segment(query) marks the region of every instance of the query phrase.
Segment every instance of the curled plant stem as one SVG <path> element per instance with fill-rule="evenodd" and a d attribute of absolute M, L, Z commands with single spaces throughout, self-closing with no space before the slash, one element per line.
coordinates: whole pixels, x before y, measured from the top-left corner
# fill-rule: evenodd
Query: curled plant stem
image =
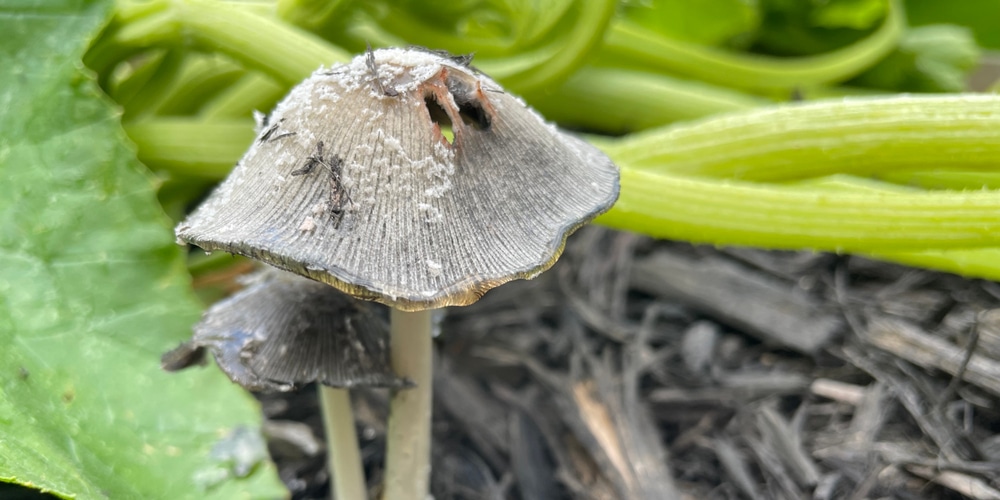
<path fill-rule="evenodd" d="M 609 24 L 617 6 L 617 0 L 597 0 L 577 2 L 578 14 L 572 30 L 561 36 L 556 35 L 546 44 L 536 49 L 513 56 L 480 60 L 478 65 L 507 88 L 517 93 L 524 93 L 560 83 L 582 64 L 584 60 L 602 40 L 601 36 Z"/>
<path fill-rule="evenodd" d="M 398 376 L 408 378 L 416 385 L 411 388 L 395 390 L 391 397 L 387 441 L 384 498 L 394 500 L 426 500 L 429 491 L 433 365 L 432 311 L 406 312 L 392 308 L 390 342 L 392 367 Z"/>
<path fill-rule="evenodd" d="M 319 385 L 320 399 L 327 444 L 327 461 L 330 474 L 331 498 L 339 500 L 367 500 L 367 490 L 351 404 L 349 390 Z"/>
<path fill-rule="evenodd" d="M 825 54 L 794 59 L 739 54 L 668 38 L 626 21 L 617 21 L 612 24 L 606 36 L 603 54 L 607 60 L 632 60 L 646 67 L 688 76 L 715 84 L 761 90 L 780 88 L 787 89 L 843 81 L 863 71 L 894 49 L 904 30 L 905 18 L 900 1 L 893 0 L 882 26 L 866 38 L 852 45 Z"/>

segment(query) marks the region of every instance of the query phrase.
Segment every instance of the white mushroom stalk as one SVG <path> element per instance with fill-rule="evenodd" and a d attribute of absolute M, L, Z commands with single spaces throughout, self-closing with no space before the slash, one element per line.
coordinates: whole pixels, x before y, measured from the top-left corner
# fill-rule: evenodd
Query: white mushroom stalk
<path fill-rule="evenodd" d="M 618 171 L 608 158 L 587 143 L 561 132 L 469 64 L 469 59 L 418 49 L 384 49 L 360 55 L 350 63 L 319 70 L 292 91 L 262 126 L 258 138 L 224 183 L 176 230 L 179 239 L 207 249 L 242 254 L 331 285 L 358 297 L 381 302 L 399 311 L 414 312 L 473 303 L 488 290 L 511 280 L 532 278 L 554 264 L 570 232 L 610 208 L 618 196 Z M 427 493 L 429 462 L 431 339 L 428 313 L 408 315 L 393 312 L 392 363 L 398 375 L 413 380 L 417 387 L 395 392 L 391 408 L 386 490 L 386 498 L 424 500 Z"/>
<path fill-rule="evenodd" d="M 388 348 L 388 328 L 369 304 L 357 301 L 329 286 L 275 269 L 265 269 L 248 278 L 245 289 L 211 307 L 195 327 L 194 338 L 162 356 L 162 366 L 171 372 L 202 363 L 206 350 L 212 353 L 218 365 L 234 382 L 251 391 L 286 391 L 314 382 L 318 384 L 327 442 L 327 455 L 334 497 L 340 499 L 365 499 L 367 492 L 348 390 L 352 387 L 403 387 L 409 382 L 396 377 L 391 369 Z"/>

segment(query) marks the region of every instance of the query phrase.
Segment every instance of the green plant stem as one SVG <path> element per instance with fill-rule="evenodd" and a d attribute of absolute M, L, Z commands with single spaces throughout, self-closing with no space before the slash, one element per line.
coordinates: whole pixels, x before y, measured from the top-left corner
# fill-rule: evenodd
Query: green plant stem
<path fill-rule="evenodd" d="M 928 189 L 976 190 L 985 189 L 1000 189 L 1000 172 L 992 171 L 954 171 L 942 169 L 940 170 L 900 170 L 877 175 L 880 179 L 900 185 L 916 186 Z"/>
<path fill-rule="evenodd" d="M 279 17 L 289 22 L 313 31 L 320 29 L 345 12 L 345 7 L 350 7 L 352 0 L 278 0 L 276 9 Z"/>
<path fill-rule="evenodd" d="M 843 81 L 863 71 L 894 49 L 904 29 L 905 17 L 900 1 L 893 0 L 883 25 L 868 37 L 850 46 L 821 55 L 799 58 L 780 58 L 747 54 L 740 54 L 668 38 L 624 20 L 616 20 L 609 28 L 602 51 L 604 60 L 616 62 L 631 61 L 646 68 L 684 75 L 711 83 L 740 88 L 757 89 L 792 88 Z"/>
<path fill-rule="evenodd" d="M 321 66 L 350 60 L 351 55 L 316 36 L 274 18 L 257 14 L 246 9 L 234 8 L 231 4 L 201 0 L 187 0 L 177 4 L 176 15 L 184 28 L 188 30 L 204 48 L 225 53 L 249 67 L 262 70 L 279 81 L 292 85 L 297 84 Z"/>
<path fill-rule="evenodd" d="M 747 110 L 771 103 L 767 100 L 724 87 L 657 74 L 630 70 L 585 66 L 577 71 L 561 86 L 542 94 L 524 96 L 548 119 L 567 125 L 605 133 L 619 133 L 647 129 L 682 120 L 688 120 L 726 112 Z"/>
<path fill-rule="evenodd" d="M 270 77 L 258 72 L 251 72 L 204 104 L 198 115 L 204 119 L 209 120 L 235 118 L 245 118 L 252 115 L 253 110 L 269 112 L 274 106 L 289 90 L 288 86 L 280 84 Z"/>
<path fill-rule="evenodd" d="M 122 61 L 127 59 L 140 52 L 154 46 L 171 48 L 175 45 L 177 28 L 169 11 L 169 3 L 165 1 L 152 1 L 154 2 L 121 4 L 117 8 L 115 19 L 84 56 L 84 63 L 97 73 L 100 85 L 105 88 L 113 74 L 113 68 Z"/>
<path fill-rule="evenodd" d="M 243 7 L 233 3 L 202 0 L 155 0 L 136 6 L 131 5 L 121 8 L 118 17 L 124 21 L 121 26 L 99 41 L 88 55 L 88 63 L 102 74 L 109 73 L 114 64 L 142 49 L 155 46 L 171 46 L 191 41 L 204 50 L 223 52 L 249 68 L 261 69 L 283 83 L 295 85 L 321 66 L 350 60 L 349 54 L 312 34 L 285 23 L 276 18 L 258 13 L 259 9 Z"/>
<path fill-rule="evenodd" d="M 175 176 L 220 179 L 226 176 L 253 140 L 255 134 L 252 121 L 248 119 L 203 121 L 195 118 L 158 118 L 125 125 L 125 129 L 130 138 L 138 147 L 138 158 L 152 168 L 166 170 Z"/>
<path fill-rule="evenodd" d="M 367 490 L 351 404 L 349 390 L 344 388 L 336 388 L 319 385 L 320 401 L 327 444 L 327 462 L 330 475 L 331 497 L 338 500 L 367 500 Z"/>
<path fill-rule="evenodd" d="M 897 170 L 994 170 L 1000 162 L 1000 96 L 970 94 L 966 95 L 840 99 L 765 108 L 708 119 L 698 123 L 646 131 L 608 145 L 605 150 L 618 162 L 651 172 L 719 178 L 776 182 L 842 173 L 870 176 Z"/>
<path fill-rule="evenodd" d="M 134 61 L 128 64 L 128 67 L 115 72 L 114 78 L 108 78 L 104 90 L 120 105 L 127 107 L 129 102 L 143 89 L 158 72 L 160 66 L 167 63 L 167 55 L 172 52 L 169 48 L 160 50 L 152 50 L 145 53 L 141 61 Z M 97 75 L 102 78 L 106 75 Z"/>
<path fill-rule="evenodd" d="M 131 121 L 154 113 L 161 103 L 168 89 L 177 85 L 187 56 L 186 51 L 182 49 L 168 50 L 147 82 L 126 102 L 120 103 L 124 106 L 123 121 Z"/>
<path fill-rule="evenodd" d="M 187 57 L 174 84 L 163 91 L 159 104 L 155 109 L 155 114 L 168 116 L 189 115 L 197 113 L 204 104 L 223 91 L 247 73 L 245 69 L 224 56 L 216 54 L 205 54 L 195 53 Z"/>
<path fill-rule="evenodd" d="M 618 3 L 617 0 L 579 1 L 576 6 L 578 10 L 576 18 L 571 30 L 563 36 L 554 37 L 552 41 L 538 49 L 509 57 L 478 61 L 480 67 L 514 93 L 522 93 L 561 83 L 575 70 L 580 67 L 587 56 L 601 43 L 603 35 L 611 21 Z"/>
<path fill-rule="evenodd" d="M 446 48 L 454 53 L 474 53 L 479 57 L 500 57 L 511 52 L 514 48 L 511 39 L 471 34 L 464 36 L 456 33 L 442 31 L 436 26 L 426 23 L 406 10 L 403 5 L 390 5 L 384 13 L 376 17 L 364 16 L 365 24 L 369 24 L 368 30 L 374 29 L 392 37 L 398 37 L 412 43 L 427 47 L 438 48 Z"/>
<path fill-rule="evenodd" d="M 545 43 L 546 39 L 557 39 L 560 20 L 565 22 L 577 14 L 572 9 L 587 8 L 586 1 L 561 0 L 554 2 L 547 2 L 543 8 L 533 11 L 531 16 L 525 16 L 523 12 L 509 11 L 502 14 L 511 22 L 510 31 L 501 36 L 491 32 L 460 32 L 441 30 L 441 23 L 426 22 L 404 5 L 386 5 L 387 9 L 373 20 L 383 30 L 422 46 L 447 48 L 458 53 L 475 53 L 478 57 L 487 59 L 500 58 L 526 52 L 532 48 Z M 425 8 L 421 5 L 413 4 L 417 8 Z M 577 22 L 569 23 L 578 26 Z"/>
<path fill-rule="evenodd" d="M 912 251 L 930 249 L 1000 246 L 1000 193 L 992 191 L 962 192 L 873 192 L 867 189 L 856 192 L 836 192 L 726 180 L 698 178 L 651 172 L 618 163 L 622 170 L 621 195 L 615 207 L 597 220 L 608 226 L 642 232 L 652 236 L 703 243 L 756 246 L 764 248 L 813 249 L 841 252 Z"/>
<path fill-rule="evenodd" d="M 977 249 L 929 250 L 918 252 L 875 252 L 863 254 L 873 258 L 905 264 L 913 266 L 950 272 L 970 277 L 983 278 L 996 281 L 1000 279 L 1000 268 L 997 264 L 1000 260 L 1000 248 L 979 248 Z"/>
<path fill-rule="evenodd" d="M 893 256 L 934 249 L 1000 246 L 1000 192 L 979 190 L 969 191 L 923 192 L 915 189 L 885 192 L 854 185 L 836 192 L 792 181 L 803 180 L 802 168 L 814 177 L 851 173 L 899 181 L 890 172 L 912 172 L 893 155 L 879 154 L 881 143 L 891 144 L 907 136 L 921 154 L 897 153 L 921 161 L 924 156 L 933 157 L 937 168 L 963 173 L 973 182 L 972 169 L 984 168 L 984 179 L 990 179 L 989 167 L 1000 163 L 999 141 L 982 134 L 997 134 L 999 113 L 987 101 L 1000 99 L 975 96 L 910 98 L 814 104 L 835 107 L 813 116 L 806 106 L 748 113 L 753 119 L 732 122 L 736 127 L 720 126 L 718 119 L 639 134 L 630 139 L 598 142 L 622 168 L 622 194 L 617 206 L 599 220 L 611 226 L 652 235 L 706 243 L 761 246 L 767 248 L 803 248 Z M 127 130 L 138 144 L 141 158 L 178 175 L 224 176 L 254 138 L 250 120 L 217 122 L 171 119 L 130 125 Z M 838 122 L 844 114 L 854 126 L 835 127 L 810 156 L 800 157 L 800 163 L 775 167 L 782 155 L 756 157 L 747 150 L 757 144 L 775 144 L 780 149 L 806 145 L 793 126 L 775 116 L 786 112 L 803 113 L 793 121 L 800 126 Z M 839 147 L 838 135 L 878 127 L 879 118 L 893 117 L 898 129 L 871 135 L 871 142 L 851 142 Z M 741 136 L 777 121 L 784 125 L 747 143 Z M 744 162 L 720 163 L 712 155 L 734 148 Z M 961 265 L 964 270 L 1000 269 L 996 261 Z M 763 183 L 735 180 L 738 176 L 778 180 L 784 183 Z M 950 253 L 932 260 L 938 269 Z M 959 127 L 948 125 L 954 118 L 965 123 Z M 909 113 L 925 118 L 900 120 Z M 697 160 L 723 168 L 704 168 Z M 951 141 L 947 154 L 938 151 Z M 856 154 L 860 143 L 866 154 Z"/>
<path fill-rule="evenodd" d="M 388 500 L 426 500 L 429 490 L 433 364 L 433 352 L 431 311 L 408 312 L 392 309 L 390 341 L 392 366 L 397 375 L 411 380 L 415 385 L 411 388 L 395 390 L 391 396 L 387 441 L 384 498 Z"/>

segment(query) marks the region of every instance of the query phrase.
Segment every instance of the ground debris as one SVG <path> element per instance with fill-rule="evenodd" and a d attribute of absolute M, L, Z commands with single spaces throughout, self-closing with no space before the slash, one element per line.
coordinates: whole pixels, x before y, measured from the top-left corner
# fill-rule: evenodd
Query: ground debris
<path fill-rule="evenodd" d="M 470 307 L 449 309 L 439 341 L 435 398 L 433 493 L 436 499 L 537 499 L 802 498 L 995 499 L 1000 490 L 1000 286 L 861 258 L 818 254 L 696 247 L 590 227 L 571 238 L 562 261 L 538 279 L 504 284 Z M 294 499 L 326 498 L 323 456 L 290 421 L 303 422 L 319 437 L 323 435 L 313 389 L 264 397 L 265 416 L 287 432 L 270 446 Z M 379 495 L 387 408 L 385 391 L 365 390 L 353 393 L 371 497 Z"/>
<path fill-rule="evenodd" d="M 696 259 L 661 250 L 642 259 L 632 269 L 632 283 L 638 290 L 659 296 L 665 300 L 674 300 L 707 314 L 724 323 L 741 329 L 765 341 L 811 354 L 825 346 L 842 325 L 839 316 L 820 301 L 795 290 L 795 286 L 743 268 L 720 256 L 706 256 Z"/>

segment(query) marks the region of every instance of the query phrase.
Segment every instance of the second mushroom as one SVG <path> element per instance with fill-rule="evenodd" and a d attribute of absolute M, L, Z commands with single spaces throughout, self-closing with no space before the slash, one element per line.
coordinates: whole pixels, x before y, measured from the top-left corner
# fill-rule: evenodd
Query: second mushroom
<path fill-rule="evenodd" d="M 354 296 L 391 306 L 391 360 L 397 374 L 412 381 L 416 387 L 394 391 L 390 409 L 385 498 L 422 500 L 427 497 L 429 475 L 432 347 L 430 309 L 471 304 L 491 288 L 512 280 L 533 278 L 556 262 L 569 233 L 610 208 L 618 196 L 619 174 L 612 162 L 593 146 L 558 130 L 488 77 L 468 65 L 468 59 L 417 49 L 382 49 L 357 56 L 352 62 L 319 70 L 289 93 L 261 128 L 259 136 L 227 179 L 177 230 L 178 239 L 204 248 L 241 254 L 333 286 Z"/>

